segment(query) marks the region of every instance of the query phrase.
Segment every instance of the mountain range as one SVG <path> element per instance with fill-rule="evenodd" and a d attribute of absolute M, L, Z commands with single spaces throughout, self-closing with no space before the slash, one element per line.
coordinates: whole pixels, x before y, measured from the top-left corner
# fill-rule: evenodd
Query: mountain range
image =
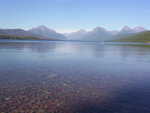
<path fill-rule="evenodd" d="M 0 29 L 0 38 L 7 39 L 12 39 L 10 38 L 17 39 L 31 39 L 48 40 L 73 40 L 90 41 L 105 41 L 121 39 L 125 37 L 128 37 L 137 34 L 141 32 L 148 31 L 145 28 L 141 27 L 129 28 L 131 27 L 126 26 L 121 29 L 122 30 L 116 31 L 111 31 L 104 29 L 106 28 L 101 27 L 97 27 L 90 31 L 83 30 L 83 29 L 76 32 L 61 34 L 63 33 L 59 33 L 54 30 L 42 25 L 42 26 L 35 27 L 31 29 L 27 30 L 19 29 Z"/>
<path fill-rule="evenodd" d="M 115 40 L 111 40 L 114 42 L 139 42 L 150 43 L 150 31 L 145 31 L 143 32 L 142 32 L 135 34 L 131 36 L 126 37 Z"/>
<path fill-rule="evenodd" d="M 43 26 L 40 26 L 33 28 L 27 31 L 29 32 L 36 35 L 40 36 L 45 39 L 49 39 L 49 38 L 57 40 L 65 40 L 66 38 L 63 34 L 59 33 L 58 33 L 54 30 L 51 29 L 47 27 L 42 25 Z"/>
<path fill-rule="evenodd" d="M 141 27 L 129 28 L 131 27 L 125 26 L 119 31 L 109 31 L 104 28 L 100 27 L 94 28 L 94 29 L 90 31 L 80 30 L 79 31 L 67 34 L 64 35 L 68 38 L 66 39 L 73 40 L 78 40 L 93 41 L 105 41 L 119 39 L 123 37 L 128 37 L 128 36 L 136 34 L 141 32 L 148 31 L 145 28 Z"/>
<path fill-rule="evenodd" d="M 0 38 L 7 39 L 11 39 L 11 36 L 14 40 L 14 38 L 17 39 L 27 39 L 25 38 L 29 39 L 33 39 L 46 40 L 66 40 L 66 37 L 62 34 L 58 33 L 55 31 L 48 28 L 44 26 L 39 26 L 28 30 L 18 29 L 0 29 Z"/>

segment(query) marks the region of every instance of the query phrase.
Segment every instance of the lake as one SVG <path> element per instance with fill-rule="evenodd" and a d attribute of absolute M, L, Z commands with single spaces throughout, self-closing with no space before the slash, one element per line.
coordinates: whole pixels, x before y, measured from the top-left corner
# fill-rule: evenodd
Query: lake
<path fill-rule="evenodd" d="M 86 42 L 45 41 L 8 41 L 0 41 L 0 112 L 3 113 L 150 113 L 150 48 L 148 47 L 129 44 L 115 43 Z"/>

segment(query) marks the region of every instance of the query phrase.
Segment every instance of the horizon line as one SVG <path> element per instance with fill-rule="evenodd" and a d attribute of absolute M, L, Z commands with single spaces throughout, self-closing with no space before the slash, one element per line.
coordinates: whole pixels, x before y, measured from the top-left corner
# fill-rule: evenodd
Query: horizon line
<path fill-rule="evenodd" d="M 125 27 L 129 27 L 130 29 L 134 29 L 138 27 L 145 28 L 143 29 L 148 30 L 150 29 L 143 26 L 138 25 L 134 26 L 125 25 L 121 27 L 118 29 L 111 29 L 107 27 L 102 26 L 98 26 L 91 28 L 87 29 L 89 28 L 85 28 L 71 29 L 66 29 L 52 28 L 46 25 L 37 25 L 36 27 L 32 26 L 34 27 L 27 27 L 29 28 L 23 27 L 10 27 L 0 28 L 1 29 L 21 29 L 27 31 L 31 29 L 36 28 L 42 26 L 44 26 L 48 28 L 49 29 L 51 29 L 59 33 L 70 33 L 77 32 L 83 30 L 87 31 L 88 32 L 94 30 L 96 28 L 102 28 L 106 30 L 107 31 L 120 31 Z"/>

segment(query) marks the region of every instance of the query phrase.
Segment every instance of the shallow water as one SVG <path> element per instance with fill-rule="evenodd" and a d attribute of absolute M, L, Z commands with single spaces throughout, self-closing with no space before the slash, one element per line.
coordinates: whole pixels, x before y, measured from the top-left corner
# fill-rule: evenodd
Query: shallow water
<path fill-rule="evenodd" d="M 46 41 L 1 41 L 0 44 L 0 112 L 9 113 L 29 113 L 33 112 L 40 113 L 150 113 L 150 51 L 150 47 L 134 46 L 117 44 L 92 42 L 80 42 Z"/>

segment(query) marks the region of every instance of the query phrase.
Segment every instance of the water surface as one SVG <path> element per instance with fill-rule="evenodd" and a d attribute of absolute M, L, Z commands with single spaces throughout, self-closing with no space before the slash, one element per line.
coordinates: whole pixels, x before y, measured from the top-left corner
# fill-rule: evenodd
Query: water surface
<path fill-rule="evenodd" d="M 40 113 L 150 113 L 150 51 L 150 47 L 135 46 L 116 44 L 92 42 L 81 42 L 45 41 L 1 41 L 0 44 L 0 112 L 9 113 L 29 113 L 33 112 Z"/>

